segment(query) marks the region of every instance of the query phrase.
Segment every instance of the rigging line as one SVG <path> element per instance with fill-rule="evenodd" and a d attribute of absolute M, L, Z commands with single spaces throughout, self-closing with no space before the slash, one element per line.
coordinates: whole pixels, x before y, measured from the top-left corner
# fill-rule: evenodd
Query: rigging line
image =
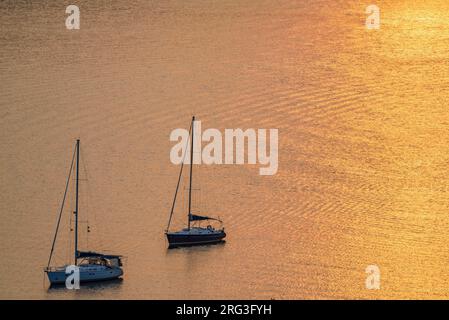
<path fill-rule="evenodd" d="M 181 179 L 186 155 L 187 153 L 189 141 L 191 139 L 187 139 L 185 151 L 183 156 L 183 160 L 181 166 L 180 173 L 178 179 L 177 185 L 174 198 L 173 201 L 170 215 L 168 223 L 166 230 L 166 232 L 168 232 L 171 222 L 174 210 L 177 197 L 177 195 Z M 193 123 L 193 121 L 190 126 L 189 133 L 189 138 L 192 130 Z"/>
<path fill-rule="evenodd" d="M 75 196 L 72 192 L 70 202 L 71 205 L 70 210 L 70 214 L 67 224 L 68 222 L 69 237 L 68 235 L 67 242 L 68 244 L 66 248 L 66 252 L 65 261 L 70 261 L 71 253 L 73 252 L 71 246 L 72 248 L 72 234 L 73 230 L 72 227 L 72 223 L 73 215 L 75 211 L 74 206 L 74 200 Z M 72 178 L 72 187 L 74 190 L 76 181 Z M 72 174 L 74 174 L 75 168 L 72 169 Z"/>
<path fill-rule="evenodd" d="M 69 237 L 68 235 L 67 242 L 68 244 L 66 248 L 66 254 L 65 261 L 70 261 L 74 247 L 72 251 L 72 241 L 73 239 L 72 234 L 73 230 L 72 228 L 73 216 L 75 212 L 74 204 L 76 196 L 73 192 L 70 196 L 71 197 L 70 201 L 71 199 L 70 205 L 71 203 L 70 211 L 70 215 L 68 223 Z M 75 179 L 72 179 L 72 186 L 73 190 L 74 190 L 76 186 L 76 182 Z M 76 169 L 74 165 L 72 170 L 72 174 L 75 174 Z"/>
<path fill-rule="evenodd" d="M 67 181 L 62 203 L 60 209 L 57 225 L 53 241 L 49 258 L 47 266 L 47 269 L 50 265 L 52 256 L 54 249 L 55 244 L 59 228 L 61 218 L 64 207 L 66 197 L 69 185 L 71 175 L 75 157 L 75 155 L 76 147 L 73 153 L 71 164 Z"/>
<path fill-rule="evenodd" d="M 90 230 L 89 217 L 89 197 L 90 193 L 89 180 L 89 173 L 88 173 L 84 154 L 83 150 L 84 149 L 80 150 L 81 156 L 81 161 L 85 176 L 87 194 L 84 198 L 86 202 L 86 208 L 85 210 L 87 219 L 86 238 L 86 247 L 88 250 L 89 246 L 89 234 Z"/>
<path fill-rule="evenodd" d="M 90 174 L 88 170 L 87 159 L 83 151 L 85 149 L 80 149 L 81 161 L 85 175 L 86 186 L 87 192 L 86 190 L 86 195 L 84 198 L 86 202 L 86 210 L 85 208 L 87 218 L 86 241 L 86 246 L 89 250 L 89 241 L 100 248 L 104 248 L 104 244 L 101 235 L 102 235 L 100 225 L 98 222 L 97 217 L 96 210 L 90 211 L 90 201 L 91 203 L 90 195 L 94 193 L 91 192 L 92 189 L 90 183 Z M 93 227 L 94 232 L 91 237 L 91 227 Z"/>

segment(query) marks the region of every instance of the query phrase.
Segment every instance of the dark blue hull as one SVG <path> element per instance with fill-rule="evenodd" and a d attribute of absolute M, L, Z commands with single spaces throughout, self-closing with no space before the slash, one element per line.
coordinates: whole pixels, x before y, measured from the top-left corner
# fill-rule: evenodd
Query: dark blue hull
<path fill-rule="evenodd" d="M 209 244 L 221 242 L 226 237 L 226 233 L 224 232 L 219 232 L 211 234 L 202 234 L 194 235 L 190 234 L 190 235 L 171 233 L 167 233 L 167 238 L 170 247 L 186 246 L 199 245 Z"/>

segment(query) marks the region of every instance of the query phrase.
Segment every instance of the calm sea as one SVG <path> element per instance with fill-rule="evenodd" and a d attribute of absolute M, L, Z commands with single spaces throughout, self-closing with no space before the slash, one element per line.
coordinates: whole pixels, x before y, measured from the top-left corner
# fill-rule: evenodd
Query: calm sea
<path fill-rule="evenodd" d="M 0 2 L 0 221 L 0 297 L 40 299 L 185 299 L 436 298 L 449 298 L 449 192 L 448 187 L 449 141 L 449 4 L 446 0 L 380 1 L 381 30 L 366 30 L 365 2 L 340 0 L 268 1 L 85 1 L 75 1 L 81 12 L 80 30 L 66 30 L 66 1 L 11 1 Z M 168 250 L 164 233 L 180 167 L 170 163 L 170 132 L 177 128 L 187 128 L 194 113 L 205 128 L 279 128 L 279 170 L 275 176 L 259 176 L 259 165 L 195 165 L 194 170 L 194 211 L 200 214 L 219 216 L 224 220 L 228 239 L 224 245 Z M 81 139 L 80 234 L 82 248 L 126 255 L 124 280 L 83 286 L 81 290 L 49 289 L 42 269 L 46 266 L 76 137 Z M 53 263 L 64 264 L 72 257 L 73 192 L 69 194 Z M 374 264 L 381 270 L 381 290 L 367 290 L 365 268 Z M 186 179 L 183 183 L 173 227 L 183 227 L 186 219 Z"/>

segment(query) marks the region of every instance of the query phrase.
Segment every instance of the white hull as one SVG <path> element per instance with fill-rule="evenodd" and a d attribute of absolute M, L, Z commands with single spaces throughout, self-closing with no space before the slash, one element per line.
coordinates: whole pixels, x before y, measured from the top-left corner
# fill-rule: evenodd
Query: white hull
<path fill-rule="evenodd" d="M 108 280 L 115 279 L 123 275 L 123 270 L 119 267 L 110 267 L 98 265 L 89 265 L 85 266 L 79 266 L 80 270 L 80 282 L 88 282 Z M 66 278 L 68 275 L 65 274 L 65 267 L 61 267 L 54 270 L 47 270 L 46 272 L 49 280 L 51 284 L 65 284 Z"/>

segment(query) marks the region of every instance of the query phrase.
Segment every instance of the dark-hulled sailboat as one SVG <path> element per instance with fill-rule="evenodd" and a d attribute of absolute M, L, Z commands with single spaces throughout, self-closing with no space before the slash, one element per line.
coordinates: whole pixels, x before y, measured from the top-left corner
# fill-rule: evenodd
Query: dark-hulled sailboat
<path fill-rule="evenodd" d="M 187 227 L 179 231 L 171 232 L 169 230 L 172 217 L 176 202 L 177 195 L 184 165 L 184 160 L 181 167 L 175 194 L 172 206 L 168 225 L 165 233 L 170 247 L 201 245 L 222 242 L 226 235 L 223 227 L 216 229 L 210 225 L 203 227 L 200 225 L 201 221 L 213 220 L 222 223 L 220 219 L 200 215 L 192 214 L 192 184 L 193 162 L 194 136 L 194 126 L 195 118 L 193 115 L 190 130 L 190 168 L 189 187 L 188 210 L 187 219 L 188 217 Z"/>
<path fill-rule="evenodd" d="M 66 274 L 66 269 L 68 265 L 55 267 L 50 266 L 54 250 L 65 202 L 75 158 L 76 158 L 76 169 L 75 208 L 74 215 L 75 219 L 74 242 L 74 258 L 73 262 L 79 269 L 80 282 L 89 282 L 107 280 L 118 278 L 123 275 L 121 256 L 117 255 L 104 254 L 95 252 L 78 250 L 78 225 L 79 207 L 78 203 L 79 185 L 79 170 L 80 148 L 80 141 L 77 140 L 67 181 L 64 195 L 61 207 L 51 250 L 47 266 L 44 270 L 47 275 L 51 285 L 58 284 L 64 284 L 69 274 Z"/>

